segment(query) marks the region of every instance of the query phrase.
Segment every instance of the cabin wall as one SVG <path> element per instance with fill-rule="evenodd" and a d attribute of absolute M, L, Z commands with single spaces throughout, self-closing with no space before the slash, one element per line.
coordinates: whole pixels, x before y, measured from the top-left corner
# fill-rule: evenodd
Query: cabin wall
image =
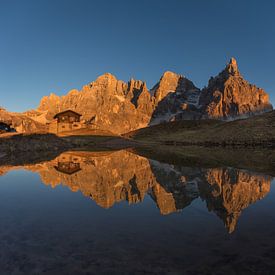
<path fill-rule="evenodd" d="M 52 121 L 49 125 L 49 132 L 54 134 L 71 131 L 80 129 L 85 128 L 86 128 L 86 125 L 81 123 L 81 122 L 68 123 L 64 122 L 59 122 L 56 120 L 54 121 Z"/>
<path fill-rule="evenodd" d="M 82 128 L 82 124 L 79 122 L 69 123 L 65 123 L 61 122 L 57 124 L 57 130 L 58 134 L 60 132 L 72 131 L 75 130 L 80 129 Z"/>

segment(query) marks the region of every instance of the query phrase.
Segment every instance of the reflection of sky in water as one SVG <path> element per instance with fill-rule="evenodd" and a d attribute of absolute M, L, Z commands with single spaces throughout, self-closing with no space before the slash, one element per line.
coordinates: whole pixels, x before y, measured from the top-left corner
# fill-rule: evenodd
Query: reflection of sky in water
<path fill-rule="evenodd" d="M 274 181 L 269 193 L 262 199 L 250 205 L 242 211 L 235 231 L 231 235 L 226 231 L 222 222 L 213 211 L 209 212 L 204 201 L 199 198 L 195 199 L 181 211 L 166 215 L 160 215 L 160 211 L 151 196 L 147 194 L 142 202 L 130 205 L 124 201 L 114 204 L 110 209 L 104 209 L 80 192 L 71 192 L 66 186 L 58 185 L 54 189 L 42 183 L 38 174 L 23 170 L 14 170 L 0 177 L 0 192 L 1 196 L 0 205 L 0 266 L 6 274 L 18 271 L 28 274 L 35 272 L 49 274 L 81 274 L 89 271 L 106 272 L 120 271 L 125 273 L 138 272 L 173 272 L 185 270 L 203 273 L 210 270 L 227 273 L 233 270 L 240 272 L 259 272 L 263 270 L 270 271 L 275 268 L 275 241 L 273 237 L 275 232 L 275 196 Z"/>

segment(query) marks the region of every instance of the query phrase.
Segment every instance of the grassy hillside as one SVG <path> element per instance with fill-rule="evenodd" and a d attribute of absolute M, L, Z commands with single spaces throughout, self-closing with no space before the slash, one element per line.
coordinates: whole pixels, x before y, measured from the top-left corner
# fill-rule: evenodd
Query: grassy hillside
<path fill-rule="evenodd" d="M 237 120 L 230 122 L 223 122 L 214 120 L 186 121 L 180 121 L 167 123 L 150 127 L 137 130 L 129 133 L 124 136 L 131 138 L 141 143 L 150 144 L 183 145 L 194 145 L 217 146 L 237 145 L 244 146 L 256 146 L 275 147 L 275 110 L 261 115 L 252 117 L 247 119 Z"/>

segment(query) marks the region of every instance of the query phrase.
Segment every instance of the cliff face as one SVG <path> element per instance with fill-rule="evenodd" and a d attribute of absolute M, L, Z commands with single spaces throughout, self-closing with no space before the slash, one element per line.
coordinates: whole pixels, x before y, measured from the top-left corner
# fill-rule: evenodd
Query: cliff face
<path fill-rule="evenodd" d="M 148 90 L 145 82 L 138 80 L 131 79 L 128 83 L 118 80 L 112 75 L 108 73 L 97 78 L 97 80 L 83 87 L 81 91 L 74 90 L 70 91 L 67 95 L 60 97 L 54 94 L 44 97 L 41 101 L 37 111 L 46 114 L 47 120 L 52 120 L 54 115 L 61 111 L 71 109 L 81 114 L 84 120 L 89 120 L 94 117 L 96 125 L 101 129 L 111 131 L 118 134 L 128 132 L 132 130 L 148 126 L 148 125 L 171 120 L 178 113 L 186 109 L 187 104 L 194 104 L 198 101 L 199 91 L 191 81 L 180 75 L 170 72 L 165 72 L 158 83 L 154 87 L 151 91 Z"/>
<path fill-rule="evenodd" d="M 251 84 L 246 81 L 239 72 L 237 63 L 235 59 L 231 58 L 230 62 L 222 72 L 217 76 L 209 80 L 208 87 L 203 89 L 200 98 L 199 103 L 201 107 L 201 112 L 203 117 L 221 119 L 232 119 L 240 117 L 246 117 L 256 113 L 260 113 L 273 110 L 272 106 L 269 102 L 268 94 L 262 89 Z"/>
<path fill-rule="evenodd" d="M 185 118 L 192 118 L 192 109 L 196 109 L 200 93 L 200 90 L 194 85 L 192 81 L 181 75 L 176 74 L 168 71 L 164 73 L 159 82 L 155 85 L 151 91 L 152 96 L 153 94 L 154 106 L 154 111 L 151 118 L 150 125 L 157 124 L 161 122 L 170 121 L 175 120 L 177 116 L 185 114 Z"/>
<path fill-rule="evenodd" d="M 213 211 L 221 218 L 229 232 L 234 232 L 239 217 L 245 208 L 266 196 L 270 189 L 271 177 L 243 170 L 231 168 L 211 168 L 207 169 L 177 166 L 162 163 L 145 158 L 127 151 L 122 150 L 114 152 L 69 152 L 63 153 L 54 159 L 37 164 L 22 166 L 26 169 L 40 174 L 42 182 L 54 188 L 61 184 L 69 188 L 74 192 L 80 191 L 85 196 L 89 197 L 103 208 L 109 208 L 122 201 L 128 201 L 129 204 L 142 202 L 147 193 L 154 200 L 161 214 L 166 215 L 183 209 L 192 203 L 196 198 L 200 197 L 205 200 L 209 211 Z M 0 176 L 13 168 L 12 166 L 2 167 L 0 169 Z"/>
<path fill-rule="evenodd" d="M 239 72 L 236 60 L 232 58 L 224 70 L 217 76 L 209 80 L 208 86 L 201 91 L 190 80 L 183 76 L 172 72 L 165 72 L 157 84 L 149 91 L 146 86 L 146 82 L 131 79 L 128 83 L 118 80 L 112 75 L 107 73 L 99 77 L 93 82 L 83 87 L 80 91 L 76 90 L 71 90 L 67 95 L 59 96 L 53 94 L 43 97 L 37 110 L 33 113 L 29 112 L 25 113 L 32 119 L 40 123 L 45 123 L 51 121 L 56 113 L 70 109 L 82 114 L 82 119 L 88 121 L 92 119 L 96 127 L 101 129 L 110 131 L 117 134 L 125 133 L 133 130 L 163 122 L 186 119 L 202 119 L 206 118 L 225 119 L 232 119 L 249 116 L 260 113 L 272 110 L 267 93 L 262 89 L 255 86 L 247 82 Z"/>
<path fill-rule="evenodd" d="M 45 132 L 47 131 L 47 127 L 46 127 L 45 123 L 41 123 L 32 119 L 32 118 L 25 114 L 9 112 L 2 108 L 0 108 L 0 122 L 4 122 L 11 125 L 11 127 L 15 129 L 17 132 L 22 133 L 28 133 Z"/>
<path fill-rule="evenodd" d="M 97 78 L 97 80 L 83 87 L 81 91 L 73 90 L 66 95 L 61 97 L 52 94 L 48 97 L 43 97 L 37 110 L 41 112 L 46 112 L 47 119 L 51 120 L 56 113 L 70 109 L 82 114 L 82 119 L 89 120 L 95 117 L 95 123 L 100 129 L 107 130 L 117 133 L 123 133 L 135 129 L 147 126 L 150 120 L 153 108 L 151 97 L 145 83 L 141 81 L 136 81 L 132 79 L 127 83 L 116 79 L 112 74 L 105 74 Z"/>

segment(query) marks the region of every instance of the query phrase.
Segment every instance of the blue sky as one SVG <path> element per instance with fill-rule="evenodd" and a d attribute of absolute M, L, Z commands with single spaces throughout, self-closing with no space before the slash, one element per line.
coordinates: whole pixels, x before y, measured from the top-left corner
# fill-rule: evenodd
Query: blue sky
<path fill-rule="evenodd" d="M 164 71 L 171 70 L 187 76 L 200 88 L 206 85 L 209 78 L 215 75 L 222 69 L 232 55 L 238 60 L 240 70 L 247 80 L 266 90 L 270 94 L 271 102 L 275 105 L 275 1 L 232 0 L 228 1 L 218 0 L 130 0 L 126 1 L 118 0 L 93 1 L 75 0 L 23 0 L 0 0 L 0 105 L 11 111 L 22 111 L 37 107 L 42 96 L 47 95 L 52 92 L 61 95 L 74 88 L 80 89 L 84 85 L 92 81 L 105 72 L 110 72 L 120 79 L 127 81 L 132 77 L 146 81 L 151 88 L 158 80 Z"/>

